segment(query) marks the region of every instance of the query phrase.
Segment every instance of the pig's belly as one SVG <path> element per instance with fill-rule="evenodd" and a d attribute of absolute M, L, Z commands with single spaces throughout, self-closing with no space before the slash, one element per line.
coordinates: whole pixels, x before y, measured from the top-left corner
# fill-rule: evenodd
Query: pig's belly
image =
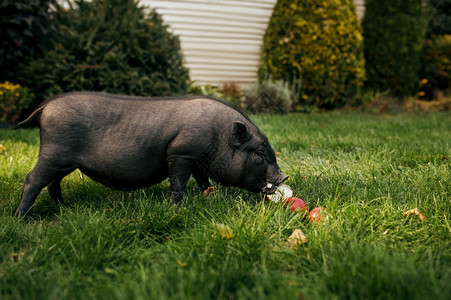
<path fill-rule="evenodd" d="M 119 164 L 117 163 L 107 164 L 101 163 L 81 166 L 79 167 L 80 171 L 88 176 L 92 179 L 104 185 L 117 190 L 132 190 L 151 186 L 160 182 L 168 177 L 168 172 L 167 167 L 162 164 L 152 164 L 141 162 L 141 165 L 134 165 L 132 161 Z"/>

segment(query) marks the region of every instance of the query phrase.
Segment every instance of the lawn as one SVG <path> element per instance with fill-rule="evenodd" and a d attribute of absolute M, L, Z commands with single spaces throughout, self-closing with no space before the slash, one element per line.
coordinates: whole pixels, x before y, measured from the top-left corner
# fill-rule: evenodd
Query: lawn
<path fill-rule="evenodd" d="M 11 131 L 0 128 L 0 284 L 0 299 L 340 299 L 451 299 L 451 115 L 447 113 L 404 113 L 379 115 L 336 112 L 320 114 L 291 114 L 283 116 L 256 116 L 252 117 L 269 138 L 273 147 L 278 153 L 280 168 L 291 177 L 286 183 L 311 207 L 325 206 L 330 220 L 310 224 L 301 214 L 294 214 L 280 205 L 264 200 L 264 196 L 236 188 L 219 187 L 217 192 L 205 199 L 191 180 L 181 209 L 172 208 L 167 201 L 168 185 L 167 181 L 148 189 L 125 193 L 111 190 L 90 180 L 77 171 L 63 180 L 62 189 L 67 202 L 61 206 L 51 201 L 45 189 L 39 196 L 27 222 L 11 217 L 19 201 L 24 178 L 36 162 L 39 149 L 39 134 L 37 129 Z M 301 229 L 308 237 L 308 242 L 292 249 L 285 242 L 295 229 Z M 403 216 L 403 212 L 416 208 L 427 218 L 423 222 L 417 215 Z M 224 239 L 217 224 L 229 226 L 232 234 Z"/>

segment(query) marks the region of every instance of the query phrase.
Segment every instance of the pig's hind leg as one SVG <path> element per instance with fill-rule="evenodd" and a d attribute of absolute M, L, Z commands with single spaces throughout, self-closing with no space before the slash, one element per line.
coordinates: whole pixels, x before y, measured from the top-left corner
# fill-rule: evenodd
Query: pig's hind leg
<path fill-rule="evenodd" d="M 62 199 L 59 184 L 62 178 L 74 170 L 71 168 L 59 168 L 51 165 L 40 159 L 35 167 L 30 171 L 26 177 L 19 206 L 15 212 L 15 216 L 25 216 L 29 211 L 42 189 L 50 184 L 49 189 L 50 196 L 55 199 Z"/>
<path fill-rule="evenodd" d="M 64 178 L 64 176 L 68 175 L 70 172 L 62 176 L 61 176 L 55 179 L 49 184 L 47 188 L 49 193 L 50 198 L 56 202 L 60 204 L 64 203 L 64 200 L 62 196 L 60 184 L 62 179 Z"/>
<path fill-rule="evenodd" d="M 183 199 L 183 193 L 188 182 L 191 176 L 193 165 L 192 160 L 181 158 L 169 161 L 168 166 L 170 185 L 172 204 L 180 205 Z"/>

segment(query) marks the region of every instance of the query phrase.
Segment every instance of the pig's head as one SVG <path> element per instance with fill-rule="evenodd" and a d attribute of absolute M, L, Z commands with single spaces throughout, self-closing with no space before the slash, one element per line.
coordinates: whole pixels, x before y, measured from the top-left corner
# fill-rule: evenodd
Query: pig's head
<path fill-rule="evenodd" d="M 244 188 L 253 192 L 262 192 L 268 194 L 274 193 L 277 187 L 289 178 L 287 175 L 283 174 L 277 164 L 276 156 L 266 137 L 252 124 L 252 131 L 245 123 L 236 121 L 235 120 L 229 141 L 229 146 L 233 153 L 227 156 L 231 158 L 222 174 L 220 180 L 227 185 L 232 185 Z"/>

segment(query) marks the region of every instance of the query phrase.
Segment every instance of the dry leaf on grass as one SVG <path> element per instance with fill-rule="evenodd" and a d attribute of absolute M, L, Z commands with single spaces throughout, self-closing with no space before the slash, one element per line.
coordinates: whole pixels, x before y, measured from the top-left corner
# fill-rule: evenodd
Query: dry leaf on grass
<path fill-rule="evenodd" d="M 233 231 L 228 225 L 222 224 L 216 224 L 217 228 L 217 229 L 219 233 L 223 239 L 230 239 L 234 237 L 234 235 Z"/>
<path fill-rule="evenodd" d="M 305 234 L 299 229 L 295 229 L 288 239 L 287 240 L 287 246 L 292 249 L 293 249 L 302 244 L 307 242 L 307 238 Z"/>
<path fill-rule="evenodd" d="M 0 153 L 5 152 L 6 152 L 7 148 L 1 144 L 0 145 Z"/>
<path fill-rule="evenodd" d="M 205 190 L 204 190 L 203 194 L 204 196 L 208 196 L 213 193 L 217 190 L 217 187 L 215 186 L 211 187 L 209 187 Z"/>
<path fill-rule="evenodd" d="M 178 260 L 176 260 L 178 265 L 181 267 L 186 267 L 187 265 L 188 264 L 184 263 L 177 259 Z"/>
<path fill-rule="evenodd" d="M 408 216 L 412 214 L 414 214 L 418 216 L 418 217 L 421 221 L 425 221 L 426 219 L 423 214 L 420 213 L 418 209 L 419 208 L 413 208 L 415 209 L 411 209 L 403 213 L 403 216 Z"/>

